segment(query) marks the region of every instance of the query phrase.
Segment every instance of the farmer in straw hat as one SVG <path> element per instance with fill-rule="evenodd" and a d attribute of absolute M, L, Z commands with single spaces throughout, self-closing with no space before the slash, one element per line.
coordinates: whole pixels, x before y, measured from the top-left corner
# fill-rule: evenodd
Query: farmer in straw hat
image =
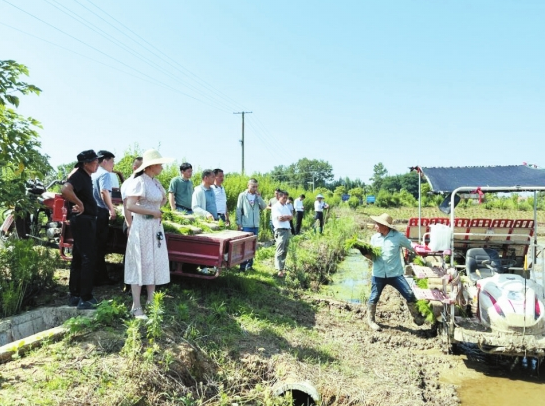
<path fill-rule="evenodd" d="M 374 331 L 381 331 L 380 327 L 375 321 L 376 308 L 382 292 L 386 285 L 390 285 L 400 292 L 407 302 L 408 308 L 416 325 L 423 325 L 424 319 L 416 307 L 416 298 L 412 290 L 403 275 L 403 268 L 401 260 L 401 248 L 404 247 L 412 251 L 411 241 L 401 233 L 394 229 L 393 224 L 393 218 L 389 215 L 384 213 L 379 216 L 370 216 L 375 223 L 375 230 L 378 232 L 372 236 L 370 242 L 372 246 L 381 248 L 381 255 L 373 258 L 367 257 L 373 261 L 372 276 L 372 285 L 370 297 L 368 303 L 368 324 Z"/>
<path fill-rule="evenodd" d="M 156 178 L 162 171 L 162 164 L 173 162 L 173 158 L 163 158 L 158 151 L 152 149 L 144 152 L 142 164 L 135 173 L 134 180 L 127 186 L 126 197 L 127 195 L 126 207 L 133 215 L 133 219 L 129 229 L 125 261 L 125 283 L 131 285 L 131 291 L 133 298 L 131 313 L 137 319 L 147 319 L 140 302 L 141 287 L 146 285 L 147 291 L 147 305 L 152 302 L 156 285 L 162 285 L 170 282 L 169 264 L 166 244 L 164 240 L 164 230 L 161 223 L 162 213 L 160 209 L 167 201 L 166 191 Z"/>

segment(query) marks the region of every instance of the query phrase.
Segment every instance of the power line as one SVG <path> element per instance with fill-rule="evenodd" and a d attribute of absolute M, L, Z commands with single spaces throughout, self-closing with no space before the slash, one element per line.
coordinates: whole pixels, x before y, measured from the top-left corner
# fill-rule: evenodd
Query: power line
<path fill-rule="evenodd" d="M 248 122 L 249 127 L 253 129 L 254 130 L 254 134 L 263 144 L 268 152 L 273 153 L 274 153 L 275 157 L 274 155 L 275 160 L 282 162 L 284 159 L 283 153 L 280 150 L 275 144 L 276 143 L 272 143 L 263 135 L 265 134 L 261 134 L 260 130 L 253 125 L 251 121 Z"/>
<path fill-rule="evenodd" d="M 82 57 L 93 61 L 97 63 L 118 71 L 141 80 L 149 83 L 157 85 L 158 83 L 150 81 L 114 66 L 100 61 L 96 59 L 73 50 L 40 37 L 17 28 L 4 23 L 0 21 L 0 24 L 11 29 L 19 32 L 47 43 L 75 54 Z"/>
<path fill-rule="evenodd" d="M 90 48 L 132 70 L 137 72 L 142 75 L 163 86 L 168 88 L 173 91 L 195 100 L 199 102 L 210 106 L 228 113 L 228 110 L 223 109 L 219 107 L 211 105 L 199 99 L 177 89 L 159 80 L 155 79 L 149 75 L 137 69 L 132 67 L 116 58 L 111 56 L 97 48 L 81 40 L 53 25 L 41 19 L 13 4 L 6 0 L 1 0 L 6 3 L 37 20 L 50 27 L 73 39 Z"/>
<path fill-rule="evenodd" d="M 286 143 L 284 142 L 279 142 L 275 138 L 264 126 L 259 119 L 259 118 L 256 114 L 255 119 L 255 123 L 261 130 L 264 134 L 264 138 L 265 136 L 266 138 L 268 133 L 268 137 L 272 139 L 273 144 L 281 153 L 280 155 L 284 157 L 284 158 L 289 157 L 292 161 L 294 158 L 293 154 L 288 150 L 290 149 L 285 149 L 283 145 Z"/>
<path fill-rule="evenodd" d="M 90 0 L 86 0 L 91 4 L 111 19 L 159 53 L 160 55 L 150 49 L 124 33 L 95 13 L 94 14 L 116 29 L 143 48 L 176 69 L 190 79 L 189 75 L 191 75 L 198 84 L 212 92 L 218 96 L 240 107 L 241 105 L 225 94 L 215 88 L 180 64 L 143 38 L 138 34 L 102 9 Z M 91 11 L 77 0 L 73 0 L 91 12 Z M 162 56 L 166 57 L 167 59 L 163 58 Z M 175 65 L 170 62 L 171 60 Z"/>
<path fill-rule="evenodd" d="M 219 101 L 207 95 L 202 93 L 199 89 L 192 85 L 184 82 L 178 77 L 172 74 L 158 64 L 154 62 L 136 50 L 114 37 L 96 25 L 85 19 L 83 17 L 67 7 L 63 5 L 59 5 L 65 9 L 65 10 L 60 9 L 49 0 L 43 0 L 57 9 L 80 23 L 101 36 L 110 42 L 136 57 L 148 65 L 160 71 L 174 80 L 183 85 L 191 88 L 213 103 L 223 104 L 221 107 L 225 109 L 229 109 L 230 105 L 225 105 L 223 101 Z M 51 0 L 58 4 L 60 3 L 55 0 Z M 97 17 L 101 18 L 98 14 Z"/>

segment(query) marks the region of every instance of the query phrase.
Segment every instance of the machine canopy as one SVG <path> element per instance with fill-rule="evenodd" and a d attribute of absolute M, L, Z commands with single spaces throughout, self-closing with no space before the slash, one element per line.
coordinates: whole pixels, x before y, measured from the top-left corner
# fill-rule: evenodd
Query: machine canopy
<path fill-rule="evenodd" d="M 486 166 L 464 167 L 420 167 L 420 169 L 425 176 L 434 193 L 449 193 L 460 187 L 466 187 L 470 186 L 481 187 L 504 187 L 508 188 L 517 187 L 522 191 L 528 191 L 535 190 L 536 187 L 545 187 L 545 170 L 538 169 L 523 165 L 512 165 L 510 166 Z"/>

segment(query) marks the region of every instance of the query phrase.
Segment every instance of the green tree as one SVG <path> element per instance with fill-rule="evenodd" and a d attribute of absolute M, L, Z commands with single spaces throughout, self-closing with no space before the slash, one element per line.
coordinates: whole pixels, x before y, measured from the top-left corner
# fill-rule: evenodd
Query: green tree
<path fill-rule="evenodd" d="M 381 189 L 384 178 L 387 176 L 388 172 L 386 168 L 384 167 L 383 163 L 379 162 L 378 164 L 374 165 L 373 170 L 373 176 L 369 179 L 372 183 L 372 187 L 376 194 Z"/>
<path fill-rule="evenodd" d="M 418 178 L 419 174 L 414 171 L 401 175 L 400 176 L 400 182 L 401 188 L 407 191 L 416 199 L 418 199 L 419 192 L 418 187 Z M 424 183 L 423 181 L 420 183 Z"/>
<path fill-rule="evenodd" d="M 0 61 L 0 171 L 0 206 L 6 206 L 18 203 L 25 207 L 29 203 L 25 195 L 25 181 L 32 178 L 43 178 L 52 169 L 48 162 L 48 157 L 38 152 L 41 145 L 36 129 L 41 128 L 41 124 L 31 117 L 23 117 L 13 109 L 19 106 L 19 95 L 24 95 L 32 93 L 39 95 L 41 91 L 38 87 L 19 80 L 20 75 L 28 76 L 28 67 L 11 60 Z"/>
<path fill-rule="evenodd" d="M 363 188 L 359 187 L 356 187 L 349 190 L 348 193 L 351 197 L 355 197 L 361 200 L 363 199 L 365 192 Z"/>
<path fill-rule="evenodd" d="M 400 175 L 396 175 L 394 176 L 387 176 L 382 179 L 381 185 L 380 189 L 385 190 L 391 193 L 395 193 L 401 190 L 401 177 Z"/>
<path fill-rule="evenodd" d="M 293 187 L 302 187 L 305 189 L 321 187 L 325 187 L 327 183 L 333 180 L 333 168 L 328 162 L 321 160 L 311 160 L 306 158 L 302 158 L 296 163 L 287 166 L 281 165 L 274 167 L 270 174 L 271 177 L 274 181 L 288 183 Z"/>
<path fill-rule="evenodd" d="M 337 186 L 334 191 L 334 194 L 337 195 L 341 196 L 346 193 L 346 187 L 343 185 L 339 186 Z"/>

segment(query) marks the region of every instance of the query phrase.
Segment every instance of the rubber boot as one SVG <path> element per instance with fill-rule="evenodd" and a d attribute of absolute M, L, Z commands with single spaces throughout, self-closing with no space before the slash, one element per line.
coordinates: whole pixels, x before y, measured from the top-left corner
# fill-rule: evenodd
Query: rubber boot
<path fill-rule="evenodd" d="M 421 314 L 418 309 L 415 302 L 409 303 L 408 301 L 407 305 L 414 322 L 416 325 L 421 326 L 423 325 L 425 321 L 425 317 L 421 315 Z"/>
<path fill-rule="evenodd" d="M 375 331 L 381 331 L 381 327 L 375 322 L 376 306 L 378 305 L 374 304 L 368 304 L 367 313 L 367 322 L 370 328 Z"/>

